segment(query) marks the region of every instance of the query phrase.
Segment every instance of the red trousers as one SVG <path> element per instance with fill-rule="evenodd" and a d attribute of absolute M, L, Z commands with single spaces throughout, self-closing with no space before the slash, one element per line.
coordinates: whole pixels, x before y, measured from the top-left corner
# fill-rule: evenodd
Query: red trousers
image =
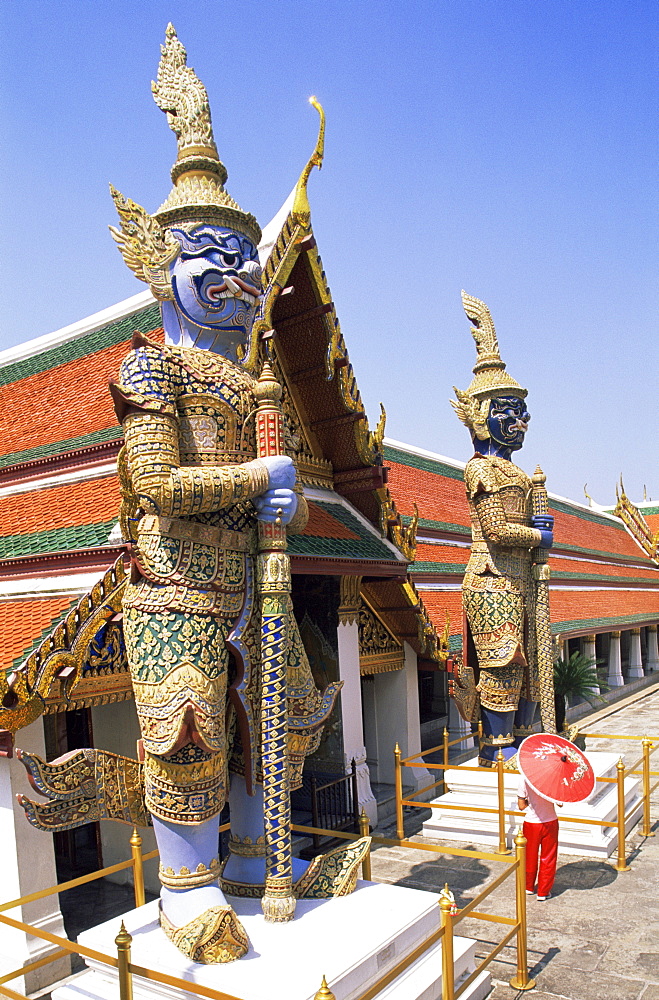
<path fill-rule="evenodd" d="M 558 819 L 546 823 L 537 823 L 523 822 L 523 834 L 527 841 L 526 850 L 526 889 L 532 891 L 534 889 L 537 873 L 537 896 L 549 896 L 554 881 L 557 863 L 558 845 Z"/>

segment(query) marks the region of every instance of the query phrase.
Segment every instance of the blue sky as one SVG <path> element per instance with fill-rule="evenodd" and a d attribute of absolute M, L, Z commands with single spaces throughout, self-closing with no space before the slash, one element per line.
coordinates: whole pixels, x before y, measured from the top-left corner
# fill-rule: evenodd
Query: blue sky
<path fill-rule="evenodd" d="M 620 473 L 631 498 L 659 497 L 656 445 L 658 376 L 656 175 L 657 23 L 655 4 L 641 0 L 407 0 L 396 5 L 376 0 L 224 0 L 75 2 L 5 0 L 0 17 L 2 128 L 0 259 L 3 293 L 0 349 L 56 329 L 144 289 L 125 267 L 106 229 L 114 220 L 107 182 L 153 211 L 167 195 L 176 142 L 150 92 L 168 19 L 172 21 L 210 95 L 216 141 L 229 172 L 228 191 L 264 225 L 289 193 L 315 141 L 317 118 L 306 99 L 313 93 L 324 103 L 328 119 L 325 165 L 309 182 L 314 228 L 360 389 L 373 425 L 384 402 L 389 436 L 459 459 L 469 458 L 471 442 L 447 403 L 454 386 L 467 387 L 476 354 L 459 298 L 462 287 L 491 307 L 507 369 L 528 389 L 532 423 L 518 463 L 530 471 L 540 462 L 552 491 L 582 500 L 584 482 L 596 502 L 610 502 Z"/>

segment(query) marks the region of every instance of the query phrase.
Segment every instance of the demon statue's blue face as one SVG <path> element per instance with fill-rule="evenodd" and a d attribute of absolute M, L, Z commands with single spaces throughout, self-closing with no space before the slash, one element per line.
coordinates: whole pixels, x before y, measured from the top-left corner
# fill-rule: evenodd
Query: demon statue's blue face
<path fill-rule="evenodd" d="M 530 418 L 525 401 L 517 397 L 502 396 L 491 399 L 487 423 L 487 427 L 492 441 L 504 451 L 511 452 L 521 449 Z"/>
<path fill-rule="evenodd" d="M 163 317 L 168 340 L 182 346 L 192 346 L 217 352 L 234 359 L 238 348 L 249 336 L 260 292 L 261 274 L 256 247 L 247 237 L 233 230 L 208 224 L 169 228 L 180 245 L 182 250 L 170 266 L 170 277 L 175 300 L 163 304 Z"/>

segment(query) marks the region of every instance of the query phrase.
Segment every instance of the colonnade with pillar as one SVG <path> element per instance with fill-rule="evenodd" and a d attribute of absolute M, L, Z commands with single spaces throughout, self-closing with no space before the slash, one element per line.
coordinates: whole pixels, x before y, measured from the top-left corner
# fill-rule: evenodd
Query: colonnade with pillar
<path fill-rule="evenodd" d="M 581 652 L 588 658 L 596 659 L 598 644 L 600 658 L 605 660 L 606 667 L 606 678 L 609 688 L 621 687 L 628 683 L 641 679 L 647 674 L 659 671 L 658 627 L 655 623 L 646 626 L 612 631 L 605 633 L 587 634 L 580 637 Z M 564 655 L 567 655 L 568 641 L 564 640 Z"/>

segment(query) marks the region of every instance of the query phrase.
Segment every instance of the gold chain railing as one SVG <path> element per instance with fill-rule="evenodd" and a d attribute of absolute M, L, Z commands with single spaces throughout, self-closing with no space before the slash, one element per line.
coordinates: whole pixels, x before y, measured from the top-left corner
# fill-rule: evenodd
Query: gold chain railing
<path fill-rule="evenodd" d="M 517 989 L 531 989 L 535 984 L 528 976 L 527 953 L 525 874 L 526 840 L 520 832 L 516 838 L 516 855 L 514 859 L 505 859 L 496 854 L 420 843 L 413 841 L 372 836 L 372 843 L 504 863 L 507 868 L 465 907 L 455 912 L 447 887 L 440 898 L 440 925 L 410 953 L 364 992 L 357 1000 L 372 1000 L 383 989 L 437 942 L 442 940 L 442 1000 L 457 1000 L 474 980 L 517 934 L 517 972 L 510 983 Z M 11 989 L 6 983 L 70 954 L 74 954 L 117 969 L 120 1000 L 133 1000 L 133 976 L 170 986 L 210 1000 L 243 1000 L 232 995 L 135 964 L 131 960 L 132 937 L 123 924 L 115 940 L 117 956 L 107 955 L 8 916 L 6 911 L 132 867 L 136 907 L 144 904 L 143 862 L 157 856 L 157 851 L 141 854 L 142 839 L 135 827 L 130 838 L 131 859 L 38 892 L 0 904 L 0 923 L 31 935 L 57 946 L 58 950 L 46 957 L 19 968 L 0 977 L 0 995 L 15 1000 L 24 1000 L 24 996 Z M 510 930 L 459 988 L 455 989 L 453 958 L 453 936 L 455 926 L 468 915 L 473 918 L 509 925 Z M 481 912 L 476 909 L 498 887 L 514 875 L 516 884 L 516 918 Z M 358 835 L 292 824 L 295 833 L 327 835 L 353 841 Z M 314 1000 L 336 1000 L 324 977 Z M 369 826 L 367 815 L 362 811 L 359 836 L 368 836 Z M 371 872 L 370 854 L 362 862 L 363 877 L 370 880 Z M 223 831 L 229 828 L 228 823 L 219 828 Z"/>
<path fill-rule="evenodd" d="M 471 813 L 498 814 L 498 855 L 510 854 L 506 839 L 506 816 L 524 817 L 521 811 L 506 807 L 504 786 L 505 764 L 502 751 L 498 752 L 496 762 L 497 784 L 497 808 L 417 800 L 420 795 L 440 786 L 446 791 L 446 773 L 448 769 L 463 772 L 482 772 L 487 769 L 448 762 L 448 747 L 463 742 L 464 737 L 448 742 L 448 732 L 445 728 L 443 744 L 403 759 L 398 743 L 394 749 L 394 777 L 396 817 L 396 835 L 399 840 L 404 839 L 404 807 L 461 811 Z M 643 837 L 655 836 L 651 828 L 650 809 L 650 797 L 659 785 L 659 781 L 651 785 L 651 777 L 659 777 L 659 771 L 650 770 L 650 756 L 659 749 L 659 737 L 621 736 L 588 732 L 580 734 L 588 738 L 637 741 L 642 744 L 642 756 L 626 769 L 622 756 L 616 764 L 616 778 L 597 777 L 598 784 L 617 784 L 616 820 L 608 821 L 561 815 L 561 819 L 572 823 L 617 828 L 616 871 L 629 871 L 626 854 L 626 824 L 638 807 L 635 803 L 625 814 L 625 778 L 632 776 L 642 776 L 643 819 L 640 832 Z M 442 771 L 441 779 L 422 788 L 404 798 L 403 793 L 402 768 L 422 766 L 429 770 Z M 443 764 L 428 763 L 424 758 L 443 748 Z M 506 773 L 520 773 L 510 770 Z"/>

